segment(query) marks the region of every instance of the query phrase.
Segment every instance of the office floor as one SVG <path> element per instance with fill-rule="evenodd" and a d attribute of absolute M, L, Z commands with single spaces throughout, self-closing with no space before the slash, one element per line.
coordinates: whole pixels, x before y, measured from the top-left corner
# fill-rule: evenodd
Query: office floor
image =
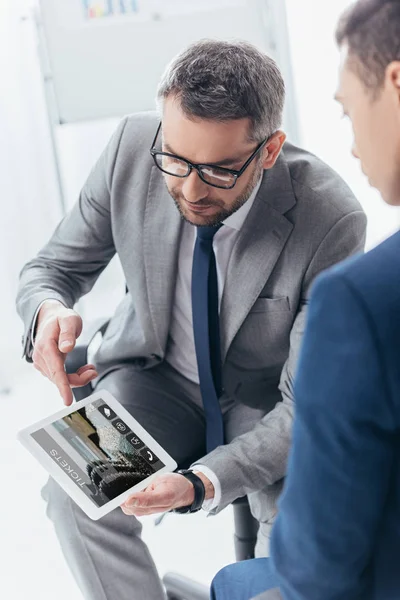
<path fill-rule="evenodd" d="M 1 412 L 0 427 L 0 471 L 3 475 L 0 490 L 1 580 L 2 598 L 9 600 L 21 600 L 27 597 L 43 600 L 78 600 L 82 597 L 67 569 L 50 523 L 45 516 L 45 505 L 40 496 L 40 489 L 46 479 L 45 471 L 15 439 L 17 430 L 63 407 L 54 387 L 28 365 L 21 367 L 20 376 L 8 394 L 0 393 Z M 231 510 L 227 509 L 220 516 L 207 518 L 202 512 L 191 516 L 169 515 L 158 528 L 154 526 L 154 518 L 144 518 L 144 537 L 152 552 L 161 575 L 171 570 L 185 574 L 207 585 L 219 568 L 234 560 L 232 536 L 233 522 Z M 191 542 L 196 537 L 196 550 Z"/>

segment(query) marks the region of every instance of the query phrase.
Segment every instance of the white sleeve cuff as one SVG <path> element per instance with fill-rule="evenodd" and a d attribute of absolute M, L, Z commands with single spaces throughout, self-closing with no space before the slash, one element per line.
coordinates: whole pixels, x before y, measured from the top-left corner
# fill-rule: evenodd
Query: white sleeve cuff
<path fill-rule="evenodd" d="M 195 464 L 190 467 L 192 471 L 196 471 L 200 472 L 206 476 L 210 480 L 213 485 L 214 489 L 214 497 L 210 499 L 203 502 L 202 509 L 209 512 L 218 507 L 221 499 L 221 486 L 219 481 L 217 477 L 213 471 L 209 468 L 203 465 L 199 464 Z"/>
<path fill-rule="evenodd" d="M 32 323 L 31 334 L 31 343 L 33 348 L 34 346 L 34 341 L 35 343 L 34 337 L 34 333 L 36 329 L 36 324 L 39 312 L 44 303 L 50 300 L 57 300 L 55 299 L 50 297 L 45 299 L 45 300 L 41 302 L 36 310 Z M 59 300 L 56 301 L 60 302 L 62 304 Z"/>
<path fill-rule="evenodd" d="M 41 302 L 36 310 L 32 323 L 31 334 L 31 342 L 33 348 L 34 346 L 34 333 L 36 329 L 36 324 L 38 316 L 40 310 L 43 305 L 48 299 L 45 300 Z"/>

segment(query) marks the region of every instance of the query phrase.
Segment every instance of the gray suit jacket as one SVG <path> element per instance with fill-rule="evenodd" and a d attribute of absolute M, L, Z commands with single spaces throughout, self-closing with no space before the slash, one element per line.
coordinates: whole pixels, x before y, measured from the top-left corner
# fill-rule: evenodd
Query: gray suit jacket
<path fill-rule="evenodd" d="M 254 430 L 217 449 L 200 461 L 215 472 L 221 483 L 222 497 L 220 510 L 237 497 L 268 486 L 273 501 L 281 489 L 280 481 L 285 475 L 294 407 L 292 386 L 311 282 L 319 272 L 364 247 L 366 218 L 354 196 L 339 176 L 314 156 L 287 143 L 275 167 L 265 172 L 259 192 L 235 244 L 230 260 L 222 299 L 220 319 L 224 391 L 239 402 L 263 409 L 266 415 Z M 32 353 L 30 336 L 33 318 L 40 301 L 54 297 L 69 307 L 90 290 L 115 253 L 119 255 L 129 291 L 122 300 L 113 317 L 95 360 L 101 374 L 120 364 L 134 363 L 138 369 L 150 368 L 165 359 L 182 221 L 167 191 L 162 174 L 153 164 L 149 150 L 158 122 L 156 113 L 141 113 L 124 119 L 89 176 L 76 205 L 60 224 L 49 242 L 22 272 L 17 303 L 19 312 L 25 324 L 24 352 L 28 360 Z"/>

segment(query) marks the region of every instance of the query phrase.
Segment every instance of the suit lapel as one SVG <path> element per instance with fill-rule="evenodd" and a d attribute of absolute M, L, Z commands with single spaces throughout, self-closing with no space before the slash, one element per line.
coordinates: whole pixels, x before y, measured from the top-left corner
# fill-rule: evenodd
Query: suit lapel
<path fill-rule="evenodd" d="M 163 178 L 155 166 L 151 172 L 148 196 L 145 212 L 144 225 L 144 262 L 148 296 L 148 302 L 154 330 L 160 346 L 160 353 L 164 353 L 167 339 L 176 280 L 178 253 L 182 221 L 178 211 L 172 199 L 169 194 Z"/>
<path fill-rule="evenodd" d="M 290 173 L 283 155 L 271 171 L 265 171 L 261 186 L 248 217 L 242 227 L 236 241 L 229 261 L 221 304 L 220 319 L 222 361 L 224 362 L 230 346 L 233 340 L 271 274 L 293 228 L 292 224 L 283 214 L 296 204 L 291 182 Z"/>

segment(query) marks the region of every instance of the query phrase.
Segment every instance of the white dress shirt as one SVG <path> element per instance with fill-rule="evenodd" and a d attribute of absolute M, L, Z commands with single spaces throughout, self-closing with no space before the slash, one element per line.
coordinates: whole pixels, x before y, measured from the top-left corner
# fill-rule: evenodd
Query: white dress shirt
<path fill-rule="evenodd" d="M 165 360 L 175 369 L 186 378 L 198 384 L 199 380 L 194 338 L 192 315 L 191 287 L 193 255 L 196 238 L 196 228 L 185 221 L 183 226 L 178 259 L 178 268 L 174 300 L 173 304 L 167 349 Z M 252 206 L 261 184 L 261 178 L 247 202 L 238 210 L 224 221 L 223 226 L 216 233 L 213 240 L 213 246 L 216 262 L 218 285 L 219 307 L 220 307 L 229 261 L 234 244 Z M 218 506 L 221 495 L 221 489 L 219 481 L 215 474 L 207 467 L 197 463 L 192 469 L 201 472 L 213 483 L 215 493 L 214 498 L 203 503 L 203 509 L 209 511 Z"/>

